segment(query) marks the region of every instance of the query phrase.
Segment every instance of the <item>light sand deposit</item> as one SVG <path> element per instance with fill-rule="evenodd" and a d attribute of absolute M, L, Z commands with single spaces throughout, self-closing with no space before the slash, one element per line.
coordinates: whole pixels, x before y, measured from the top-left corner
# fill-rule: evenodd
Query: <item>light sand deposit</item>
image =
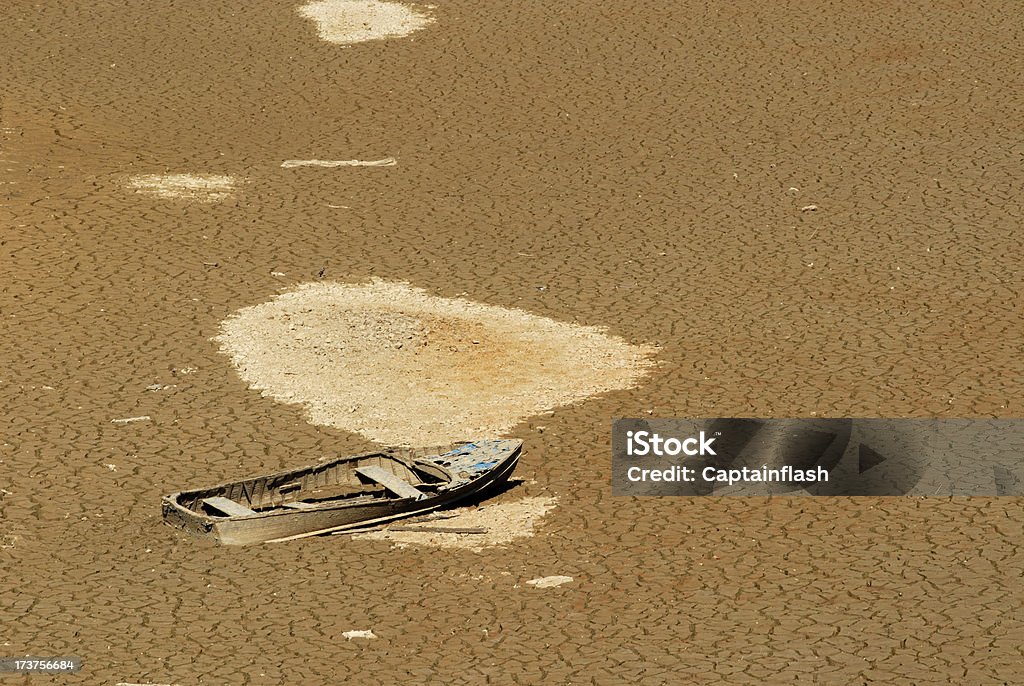
<path fill-rule="evenodd" d="M 449 548 L 462 548 L 476 550 L 507 544 L 519 538 L 533 536 L 535 524 L 549 511 L 555 507 L 557 498 L 532 497 L 513 502 L 452 510 L 445 513 L 455 515 L 429 524 L 439 528 L 464 529 L 482 529 L 483 533 L 464 534 L 460 533 L 445 533 L 434 531 L 402 531 L 387 529 L 359 534 L 352 537 L 358 539 L 391 541 L 398 547 L 409 545 L 422 545 Z"/>
<path fill-rule="evenodd" d="M 555 575 L 555 576 L 551 576 L 533 579 L 525 582 L 528 585 L 537 588 L 551 588 L 574 582 L 573 576 Z"/>
<path fill-rule="evenodd" d="M 395 166 L 397 162 L 394 158 L 389 157 L 377 160 L 320 160 L 316 159 L 310 160 L 285 160 L 280 166 L 284 168 L 309 167 L 332 168 L 349 166 L 354 167 L 370 167 Z"/>
<path fill-rule="evenodd" d="M 202 202 L 213 202 L 225 199 L 232 195 L 237 184 L 234 177 L 222 175 L 182 174 L 149 174 L 130 177 L 125 184 L 128 188 L 147 195 L 169 199 L 184 199 Z"/>
<path fill-rule="evenodd" d="M 298 9 L 302 16 L 315 22 L 320 38 L 325 41 L 345 45 L 386 38 L 405 36 L 423 28 L 433 22 L 433 18 L 426 12 L 401 3 L 376 0 L 320 0 L 306 4 Z"/>
<path fill-rule="evenodd" d="M 424 446 L 505 433 L 526 417 L 607 391 L 635 387 L 650 369 L 655 347 L 632 345 L 597 328 L 563 323 L 519 310 L 433 296 L 408 284 L 375 280 L 368 284 L 312 283 L 280 295 L 265 303 L 245 308 L 223 322 L 219 342 L 249 386 L 281 402 L 304 405 L 311 422 L 359 433 L 382 444 Z"/>

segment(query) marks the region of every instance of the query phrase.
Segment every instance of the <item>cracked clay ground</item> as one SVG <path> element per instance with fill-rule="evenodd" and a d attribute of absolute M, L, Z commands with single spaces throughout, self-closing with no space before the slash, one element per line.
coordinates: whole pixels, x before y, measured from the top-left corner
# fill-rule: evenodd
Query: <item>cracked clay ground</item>
<path fill-rule="evenodd" d="M 1024 367 L 1020 274 L 1024 17 L 1016 1 L 544 2 L 438 2 L 430 25 L 410 35 L 351 45 L 327 44 L 291 2 L 7 2 L 0 23 L 0 422 L 0 655 L 79 655 L 86 665 L 77 676 L 0 677 L 4 684 L 334 685 L 344 683 L 531 684 L 1024 684 L 1024 536 L 1021 499 L 630 499 L 610 496 L 610 426 L 616 416 L 1021 416 Z M 515 488 L 497 498 L 557 497 L 534 536 L 481 552 L 332 537 L 241 549 L 215 548 L 161 524 L 158 498 L 171 491 L 266 472 L 368 447 L 360 436 L 308 423 L 301 410 L 250 391 L 213 340 L 226 316 L 319 277 L 350 284 L 376 277 L 608 331 L 636 344 L 658 345 L 661 364 L 642 384 L 524 421 L 510 433 L 527 441 Z M 231 177 L 204 199 L 208 184 L 187 182 L 185 197 L 139 192 L 137 178 Z M 387 160 L 392 166 L 280 166 L 287 160 Z M 524 582 L 558 574 L 574 581 L 543 589 Z M 378 637 L 345 639 L 343 632 L 363 630 Z"/>

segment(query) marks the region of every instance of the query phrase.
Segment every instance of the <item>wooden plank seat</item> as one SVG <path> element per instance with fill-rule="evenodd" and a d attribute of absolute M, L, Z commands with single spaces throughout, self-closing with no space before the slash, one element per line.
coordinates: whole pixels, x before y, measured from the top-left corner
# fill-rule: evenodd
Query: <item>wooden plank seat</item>
<path fill-rule="evenodd" d="M 389 472 L 378 466 L 367 466 L 354 469 L 356 473 L 374 482 L 379 484 L 396 495 L 403 498 L 419 498 L 425 495 L 423 492 L 399 477 Z"/>
<path fill-rule="evenodd" d="M 305 509 L 317 508 L 317 504 L 301 501 L 296 501 L 294 502 L 285 503 L 281 506 L 287 508 L 300 510 Z"/>
<path fill-rule="evenodd" d="M 227 516 L 244 516 L 257 514 L 256 512 L 234 501 L 224 497 L 218 496 L 203 499 L 203 503 L 211 508 L 220 512 Z"/>

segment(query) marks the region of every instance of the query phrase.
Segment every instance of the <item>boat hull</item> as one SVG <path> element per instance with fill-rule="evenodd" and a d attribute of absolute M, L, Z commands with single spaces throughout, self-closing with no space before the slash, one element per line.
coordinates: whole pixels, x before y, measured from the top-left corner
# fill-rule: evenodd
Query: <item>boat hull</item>
<path fill-rule="evenodd" d="M 344 502 L 320 504 L 316 508 L 288 510 L 279 508 L 237 517 L 217 517 L 185 507 L 190 495 L 201 492 L 181 492 L 164 497 L 162 503 L 163 516 L 166 523 L 198 536 L 212 539 L 223 545 L 245 545 L 286 540 L 381 523 L 386 521 L 430 512 L 492 489 L 506 482 L 516 467 L 521 449 L 519 441 L 502 441 L 503 456 L 491 467 L 476 477 L 426 497 L 417 498 L 401 497 L 381 498 L 373 502 Z M 288 472 L 265 479 L 287 479 Z M 233 484 L 226 484 L 218 488 L 228 492 Z"/>

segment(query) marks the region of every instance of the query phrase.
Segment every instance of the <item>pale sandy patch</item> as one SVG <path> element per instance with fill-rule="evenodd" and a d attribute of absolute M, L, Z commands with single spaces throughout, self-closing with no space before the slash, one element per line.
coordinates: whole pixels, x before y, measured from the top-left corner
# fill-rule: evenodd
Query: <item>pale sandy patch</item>
<path fill-rule="evenodd" d="M 303 405 L 311 422 L 362 434 L 372 440 L 389 445 L 432 446 L 460 440 L 501 435 L 529 416 L 612 390 L 635 387 L 650 370 L 655 347 L 632 345 L 597 328 L 560 322 L 519 310 L 435 296 L 406 283 L 378 280 L 366 284 L 314 283 L 302 285 L 265 303 L 241 309 L 222 323 L 221 335 L 216 338 L 249 386 L 278 401 Z"/>
<path fill-rule="evenodd" d="M 315 22 L 320 38 L 325 41 L 345 45 L 386 38 L 406 36 L 432 23 L 434 19 L 425 11 L 403 3 L 378 0 L 320 0 L 302 5 L 298 10 L 302 16 Z"/>
<path fill-rule="evenodd" d="M 465 529 L 483 529 L 484 533 L 465 534 L 430 531 L 399 531 L 387 529 L 353 535 L 354 539 L 390 541 L 398 547 L 416 545 L 477 550 L 511 543 L 517 539 L 533 536 L 535 526 L 556 504 L 557 498 L 529 497 L 517 501 L 449 511 L 445 513 L 455 515 L 429 524 L 438 528 Z M 399 523 L 392 526 L 403 526 Z"/>
<path fill-rule="evenodd" d="M 111 420 L 111 423 L 119 425 L 127 425 L 127 424 L 151 420 L 151 417 L 147 415 L 138 416 L 123 418 L 116 418 Z"/>
<path fill-rule="evenodd" d="M 556 575 L 534 579 L 524 582 L 528 585 L 538 588 L 551 588 L 570 583 L 574 581 L 572 576 Z"/>
<path fill-rule="evenodd" d="M 377 637 L 372 630 L 350 630 L 342 633 L 342 636 L 348 640 L 359 638 L 360 639 L 376 639 Z"/>
<path fill-rule="evenodd" d="M 202 202 L 215 202 L 231 197 L 238 183 L 234 177 L 225 175 L 193 174 L 152 174 L 132 176 L 125 182 L 128 188 L 143 194 L 169 199 L 184 199 Z"/>
<path fill-rule="evenodd" d="M 333 168 L 340 167 L 371 167 L 394 166 L 398 163 L 394 158 L 389 157 L 377 160 L 321 160 L 317 159 L 307 160 L 284 160 L 280 166 L 284 168 L 309 167 Z"/>

